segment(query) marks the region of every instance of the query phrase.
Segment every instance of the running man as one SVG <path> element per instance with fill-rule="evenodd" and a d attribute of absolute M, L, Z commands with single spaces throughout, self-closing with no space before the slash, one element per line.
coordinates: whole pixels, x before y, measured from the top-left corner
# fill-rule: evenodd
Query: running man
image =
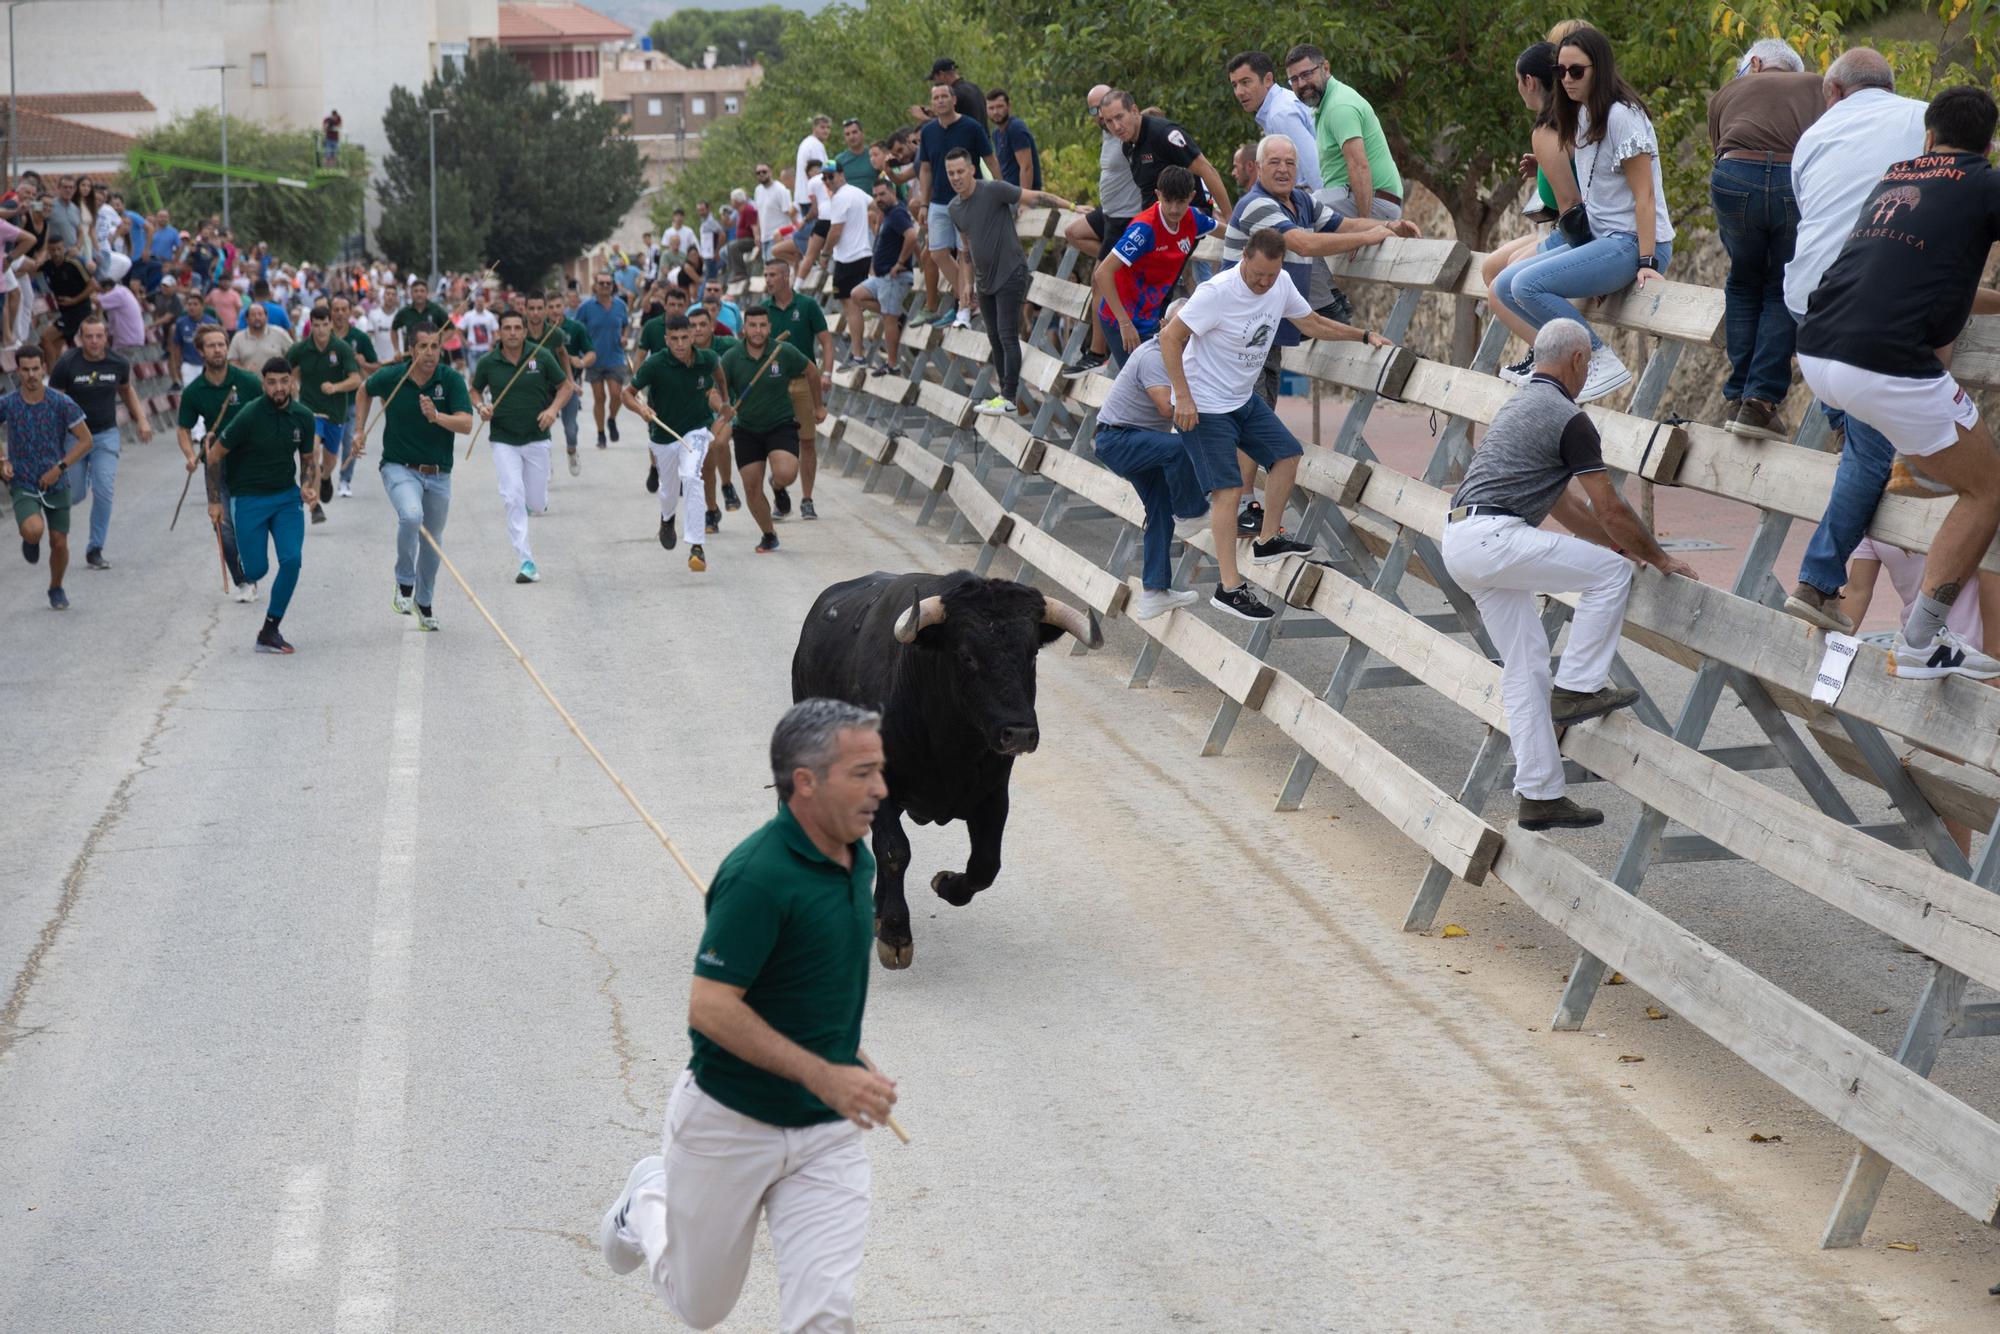
<path fill-rule="evenodd" d="M 47 595 L 51 609 L 66 610 L 70 604 L 61 582 L 68 564 L 71 499 L 65 474 L 94 447 L 83 409 L 70 396 L 46 387 L 47 367 L 42 349 L 31 342 L 16 348 L 15 390 L 0 398 L 0 424 L 5 426 L 5 442 L 0 444 L 0 480 L 8 483 L 25 561 L 33 565 L 39 560 L 41 538 L 46 531 L 50 547 L 50 581 Z M 65 454 L 64 437 L 74 436 L 76 444 Z"/>
<path fill-rule="evenodd" d="M 311 523 L 325 523 L 324 503 L 334 497 L 334 478 L 350 430 L 349 419 L 353 393 L 365 380 L 351 344 L 337 332 L 330 307 L 324 304 L 313 306 L 307 339 L 293 343 L 283 358 L 297 371 L 297 399 L 313 416 L 318 444 L 316 466 L 319 494 L 310 501 Z"/>
<path fill-rule="evenodd" d="M 428 283 L 421 278 L 409 284 L 409 301 L 395 312 L 390 327 L 390 338 L 393 349 L 400 358 L 408 358 L 412 346 L 410 331 L 420 324 L 428 322 L 441 331 L 450 326 L 450 315 L 443 306 L 430 299 Z"/>
<path fill-rule="evenodd" d="M 673 315 L 665 323 L 666 349 L 649 357 L 622 392 L 626 405 L 650 419 L 652 468 L 656 474 L 661 518 L 658 540 L 670 552 L 677 545 L 676 506 L 690 541 L 689 570 L 706 571 L 705 552 L 695 525 L 703 504 L 699 483 L 710 440 L 709 425 L 726 410 L 717 354 L 693 346 L 693 330 L 685 315 Z"/>
<path fill-rule="evenodd" d="M 816 365 L 818 376 L 830 378 L 834 368 L 833 338 L 823 310 L 815 299 L 794 289 L 791 267 L 782 260 L 773 259 L 765 267 L 766 293 L 763 303 L 775 337 L 789 344 Z M 799 455 L 801 491 L 800 516 L 806 520 L 816 519 L 813 492 L 817 469 L 816 432 L 802 428 L 796 447 Z M 790 512 L 789 497 L 781 498 L 777 512 L 781 517 Z"/>
<path fill-rule="evenodd" d="M 851 1331 L 870 1202 L 870 1172 L 861 1132 L 887 1123 L 897 1097 L 895 1083 L 866 1064 L 860 1050 L 872 929 L 874 860 L 865 842 L 875 809 L 887 793 L 878 715 L 837 700 L 809 699 L 794 705 L 779 722 L 769 747 L 780 812 L 725 859 L 715 876 L 691 985 L 692 1061 L 674 1086 L 661 1153 L 640 1160 L 600 1224 L 600 1249 L 612 1271 L 623 1275 L 643 1266 L 654 1289 L 680 1319 L 699 1330 L 721 1323 L 734 1307 L 749 1269 L 760 1213 L 769 1227 L 778 1270 L 782 1330 Z"/>
<path fill-rule="evenodd" d="M 373 399 L 386 397 L 383 409 L 383 460 L 379 471 L 398 519 L 393 610 L 407 616 L 414 609 L 420 631 L 438 631 L 432 600 L 440 557 L 421 537 L 420 527 L 441 541 L 449 511 L 455 435 L 474 431 L 475 418 L 464 378 L 441 362 L 440 331 L 426 322 L 411 330 L 412 356 L 407 370 L 396 365 L 384 366 L 366 381 L 357 399 L 356 414 L 365 423 Z M 366 452 L 367 441 L 356 440 L 356 457 Z"/>
<path fill-rule="evenodd" d="M 472 375 L 471 392 L 482 397 L 477 414 L 488 423 L 495 472 L 511 542 L 519 561 L 516 583 L 537 583 L 541 577 L 530 548 L 528 514 L 547 509 L 552 426 L 576 388 L 555 356 L 543 348 L 529 346 L 526 318 L 510 307 L 500 316 L 497 351 L 481 358 Z"/>
<path fill-rule="evenodd" d="M 596 444 L 599 449 L 607 448 L 607 428 L 610 440 L 618 440 L 617 412 L 621 388 L 629 376 L 624 343 L 628 333 L 629 311 L 625 300 L 616 294 L 615 281 L 609 273 L 599 273 L 593 281 L 593 298 L 579 306 L 577 320 L 588 334 L 590 351 L 584 358 L 586 378 L 592 387 L 593 413 L 597 431 Z"/>
<path fill-rule="evenodd" d="M 71 505 L 81 505 L 87 496 L 92 499 L 85 561 L 92 569 L 110 569 L 102 551 L 108 539 L 122 439 L 117 413 L 121 400 L 142 443 L 152 441 L 150 420 L 133 387 L 129 362 L 109 350 L 109 332 L 103 316 L 94 312 L 82 319 L 75 345 L 58 358 L 48 374 L 48 387 L 74 400 L 84 411 L 95 444 L 81 466 L 69 478 Z"/>
<path fill-rule="evenodd" d="M 641 326 L 636 346 L 632 353 L 630 370 L 635 374 L 647 358 L 665 349 L 667 344 L 665 333 L 667 322 L 675 316 L 687 316 L 691 298 L 686 289 L 668 283 L 660 294 L 658 313 L 650 315 Z M 623 401 L 629 404 L 632 400 L 626 396 Z"/>
<path fill-rule="evenodd" d="M 573 392 L 562 404 L 560 418 L 565 432 L 569 474 L 580 475 L 578 444 L 583 357 L 588 348 L 588 336 L 581 326 L 565 317 L 562 292 L 552 288 L 541 295 L 529 295 L 526 299 L 526 336 L 529 343 L 555 356 L 573 385 Z"/>
<path fill-rule="evenodd" d="M 740 510 L 740 497 L 731 480 L 730 444 L 731 434 L 728 421 L 722 418 L 711 429 L 711 439 L 702 468 L 705 509 L 705 532 L 718 533 L 722 508 L 718 508 L 718 482 L 722 506 L 731 512 Z M 719 358 L 739 343 L 739 339 L 717 328 L 712 312 L 706 304 L 690 307 L 688 314 L 695 348 L 711 351 Z"/>
<path fill-rule="evenodd" d="M 790 513 L 791 500 L 785 488 L 798 476 L 801 432 L 796 391 L 803 379 L 810 415 L 815 424 L 826 419 L 819 368 L 793 345 L 773 339 L 771 316 L 761 305 L 745 310 L 745 339 L 721 358 L 721 377 L 731 387 L 733 450 L 751 512 L 762 536 L 755 550 L 761 554 L 777 551 L 780 543 L 773 528 L 773 513 L 782 518 Z M 767 502 L 763 487 L 768 467 L 773 497 Z"/>
<path fill-rule="evenodd" d="M 292 396 L 293 362 L 274 356 L 262 368 L 260 396 L 232 414 L 218 437 L 211 435 L 206 450 L 209 459 L 220 464 L 230 493 L 239 552 L 246 577 L 255 583 L 269 571 L 271 547 L 276 549 L 278 566 L 264 623 L 255 641 L 256 652 L 289 655 L 295 651 L 279 629 L 298 581 L 306 523 L 302 508 L 316 503 L 319 492 L 315 415 Z"/>
<path fill-rule="evenodd" d="M 194 340 L 202 358 L 202 371 L 182 390 L 177 420 L 177 439 L 189 472 L 202 467 L 208 516 L 220 543 L 223 560 L 234 589 L 234 600 L 243 604 L 254 600 L 258 585 L 245 575 L 239 555 L 229 492 L 223 470 L 217 465 L 204 466 L 196 445 L 226 427 L 235 413 L 263 395 L 261 378 L 228 362 L 229 337 L 219 325 L 210 323 L 199 326 Z"/>

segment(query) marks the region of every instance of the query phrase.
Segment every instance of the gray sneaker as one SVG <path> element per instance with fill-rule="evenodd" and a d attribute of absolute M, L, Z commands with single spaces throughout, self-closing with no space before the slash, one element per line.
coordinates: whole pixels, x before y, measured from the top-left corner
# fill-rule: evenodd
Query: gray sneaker
<path fill-rule="evenodd" d="M 1838 595 L 1828 595 L 1812 585 L 1800 582 L 1782 606 L 1787 614 L 1825 630 L 1851 635 L 1854 629 L 1853 621 L 1838 609 Z"/>
<path fill-rule="evenodd" d="M 1577 723 L 1631 706 L 1638 697 L 1638 690 L 1607 685 L 1594 692 L 1579 692 L 1555 686 L 1551 691 L 1550 704 L 1552 722 L 1558 726 Z"/>
<path fill-rule="evenodd" d="M 1582 806 L 1565 796 L 1556 799 L 1544 800 L 1519 797 L 1516 823 L 1522 829 L 1536 831 L 1554 828 L 1589 828 L 1603 823 L 1602 810 Z"/>

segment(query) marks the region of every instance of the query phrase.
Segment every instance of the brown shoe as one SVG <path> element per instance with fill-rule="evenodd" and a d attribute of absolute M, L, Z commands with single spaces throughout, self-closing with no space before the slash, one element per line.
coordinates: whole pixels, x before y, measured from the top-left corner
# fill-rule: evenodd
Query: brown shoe
<path fill-rule="evenodd" d="M 1723 429 L 1733 431 L 1741 406 L 1741 400 L 1725 400 L 1723 419 L 1721 424 Z"/>
<path fill-rule="evenodd" d="M 1838 609 L 1838 596 L 1826 594 L 1812 585 L 1800 582 L 1786 600 L 1782 608 L 1786 613 L 1824 630 L 1851 635 L 1854 629 L 1852 620 Z"/>
<path fill-rule="evenodd" d="M 1565 796 L 1549 800 L 1519 798 L 1516 823 L 1522 829 L 1536 831 L 1554 828 L 1589 828 L 1603 823 L 1602 810 L 1582 806 Z"/>
<path fill-rule="evenodd" d="M 1630 706 L 1637 700 L 1638 693 L 1635 689 L 1614 687 L 1608 684 L 1594 692 L 1582 692 L 1556 687 L 1551 690 L 1550 705 L 1552 722 L 1559 727 L 1580 722 Z"/>
<path fill-rule="evenodd" d="M 1737 435 L 1785 442 L 1791 441 L 1792 433 L 1776 405 L 1762 400 L 1747 398 L 1740 400 L 1736 416 L 1724 428 Z"/>

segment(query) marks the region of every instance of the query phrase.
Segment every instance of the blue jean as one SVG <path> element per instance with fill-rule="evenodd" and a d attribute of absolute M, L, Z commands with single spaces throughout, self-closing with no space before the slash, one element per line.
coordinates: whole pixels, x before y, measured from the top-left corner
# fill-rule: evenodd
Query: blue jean
<path fill-rule="evenodd" d="M 566 438 L 567 451 L 574 454 L 578 448 L 580 405 L 584 396 L 580 385 L 577 391 L 570 396 L 560 411 L 560 419 Z"/>
<path fill-rule="evenodd" d="M 1511 311 L 1537 329 L 1555 319 L 1568 318 L 1591 327 L 1571 300 L 1608 295 L 1631 285 L 1638 271 L 1638 238 L 1634 233 L 1623 232 L 1600 236 L 1580 248 L 1561 243 L 1507 266 L 1496 278 L 1491 293 Z M 1671 242 L 1659 242 L 1654 249 L 1659 268 L 1663 271 L 1671 259 Z M 1591 330 L 1592 348 L 1602 347 L 1602 340 Z"/>
<path fill-rule="evenodd" d="M 1832 429 L 1844 431 L 1844 441 L 1826 511 L 1811 538 L 1801 563 L 1800 580 L 1829 596 L 1837 594 L 1847 581 L 1847 562 L 1862 539 L 1888 484 L 1895 453 L 1893 445 L 1875 428 L 1843 412 L 1820 405 Z"/>
<path fill-rule="evenodd" d="M 1104 335 L 1107 348 L 1115 366 L 1122 369 L 1131 354 L 1125 349 L 1122 336 L 1116 321 L 1105 319 L 1101 313 L 1097 318 Z M 1153 330 L 1138 329 L 1142 344 L 1157 335 L 1157 324 Z"/>
<path fill-rule="evenodd" d="M 115 481 L 122 445 L 120 429 L 115 427 L 107 431 L 92 431 L 93 448 L 68 471 L 71 505 L 80 507 L 86 497 L 92 496 L 87 549 L 101 551 L 107 539 L 115 495 Z"/>
<path fill-rule="evenodd" d="M 1302 446 L 1264 400 L 1253 394 L 1242 404 L 1228 413 L 1200 412 L 1194 431 L 1181 433 L 1184 447 L 1192 461 L 1197 481 L 1204 493 L 1242 488 L 1241 474 L 1236 455 L 1239 450 L 1267 469 L 1286 458 L 1301 456 Z"/>
<path fill-rule="evenodd" d="M 442 537 L 449 511 L 451 486 L 450 473 L 422 474 L 402 464 L 384 462 L 381 468 L 385 489 L 398 517 L 395 580 L 399 587 L 413 587 L 416 605 L 430 608 L 440 559 L 437 551 L 422 539 L 419 529 L 427 529 L 436 539 Z"/>
<path fill-rule="evenodd" d="M 1726 400 L 1752 398 L 1771 403 L 1782 403 L 1790 387 L 1791 368 L 1797 325 L 1784 303 L 1784 273 L 1793 256 L 1799 213 L 1791 182 L 1790 164 L 1725 159 L 1714 164 L 1710 185 L 1719 236 L 1732 264 L 1725 283 L 1726 346 L 1732 369 L 1722 391 Z"/>
<path fill-rule="evenodd" d="M 1196 480 L 1193 463 L 1179 435 L 1169 432 L 1101 423 L 1096 427 L 1095 448 L 1098 459 L 1113 473 L 1128 481 L 1137 493 L 1145 510 L 1142 569 L 1143 588 L 1166 591 L 1171 585 L 1170 551 L 1174 520 L 1205 515 L 1209 508 L 1206 495 Z"/>
<path fill-rule="evenodd" d="M 277 549 L 278 573 L 271 590 L 268 614 L 275 619 L 284 617 L 299 578 L 305 532 L 305 512 L 298 490 L 289 489 L 274 494 L 232 497 L 231 508 L 239 554 L 246 582 L 260 581 L 269 571 L 271 547 Z"/>

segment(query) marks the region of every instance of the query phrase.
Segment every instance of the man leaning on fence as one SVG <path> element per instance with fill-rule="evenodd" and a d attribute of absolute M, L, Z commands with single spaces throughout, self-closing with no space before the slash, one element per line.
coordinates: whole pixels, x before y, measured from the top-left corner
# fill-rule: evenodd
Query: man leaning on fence
<path fill-rule="evenodd" d="M 1523 829 L 1580 828 L 1602 823 L 1602 812 L 1569 800 L 1554 729 L 1632 705 L 1638 692 L 1608 683 L 1636 558 L 1665 573 L 1696 577 L 1691 568 L 1667 554 L 1618 493 L 1602 460 L 1598 432 L 1575 400 L 1588 376 L 1592 341 L 1583 324 L 1560 318 L 1541 327 L 1535 341 L 1532 379 L 1496 413 L 1454 497 L 1441 549 L 1448 573 L 1473 597 L 1503 663 L 1502 692 L 1516 772 L 1517 822 Z M 1537 594 L 1580 593 L 1560 671 L 1551 676 L 1548 637 L 1539 616 Z M 1540 531 L 1550 514 L 1577 536 Z M 1584 490 L 1581 500 L 1568 489 L 1574 477 Z"/>

